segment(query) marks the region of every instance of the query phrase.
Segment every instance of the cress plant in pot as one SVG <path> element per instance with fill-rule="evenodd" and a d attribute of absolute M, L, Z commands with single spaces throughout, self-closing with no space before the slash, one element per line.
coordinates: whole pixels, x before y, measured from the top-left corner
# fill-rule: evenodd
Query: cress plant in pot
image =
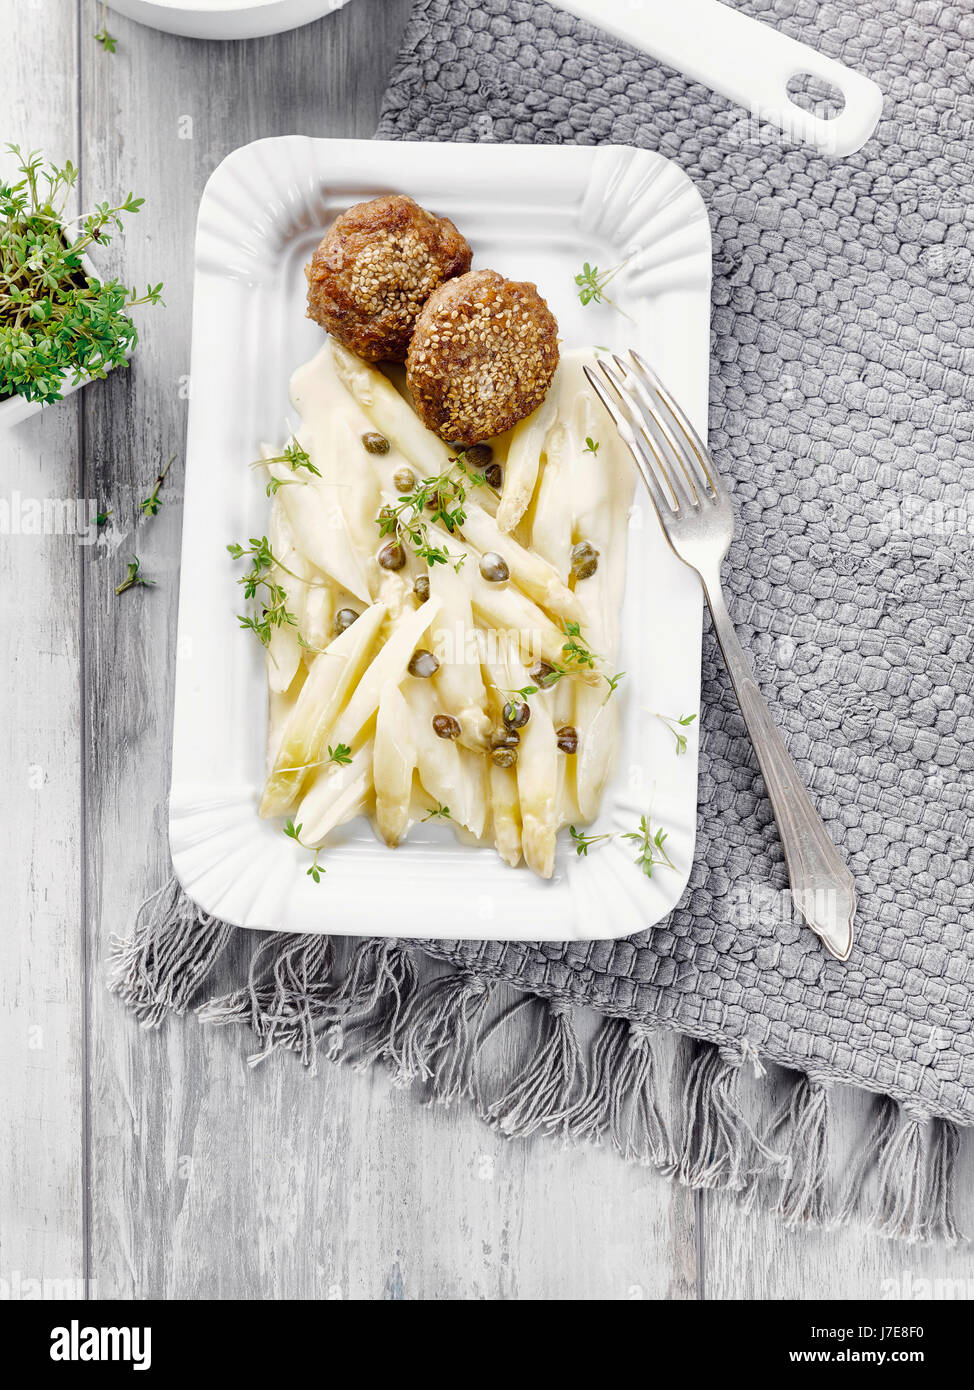
<path fill-rule="evenodd" d="M 106 246 L 125 215 L 137 213 L 145 200 L 130 193 L 118 207 L 103 201 L 82 217 L 68 218 L 64 213 L 79 173 L 69 161 L 62 167 L 46 162 L 37 151 L 24 155 L 18 146 L 10 145 L 21 178 L 16 182 L 0 182 L 0 424 L 11 424 L 92 379 L 104 377 L 111 368 L 126 364 L 128 354 L 137 341 L 137 330 L 127 311 L 138 305 L 161 303 L 162 285 L 149 286 L 141 296 L 116 279 L 100 280 L 87 254 L 93 245 Z"/>

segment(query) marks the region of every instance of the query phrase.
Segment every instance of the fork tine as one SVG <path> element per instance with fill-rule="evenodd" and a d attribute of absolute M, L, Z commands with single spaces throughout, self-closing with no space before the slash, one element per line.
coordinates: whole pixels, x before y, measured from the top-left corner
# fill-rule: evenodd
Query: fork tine
<path fill-rule="evenodd" d="M 700 505 L 701 480 L 697 474 L 688 464 L 685 457 L 686 449 L 674 436 L 648 392 L 638 373 L 616 353 L 613 358 L 627 387 L 635 393 L 641 409 L 637 412 L 646 434 L 653 434 L 674 492 L 682 494 L 682 502 L 697 510 Z"/>
<path fill-rule="evenodd" d="M 658 448 L 659 440 L 651 435 L 646 425 L 643 412 L 634 401 L 622 378 L 600 357 L 598 366 L 624 407 L 631 427 L 642 451 L 643 455 L 663 493 L 669 495 L 671 510 L 679 511 L 682 505 L 692 506 L 693 502 L 686 490 L 677 487 L 672 465 L 667 463 L 665 446 Z"/>
<path fill-rule="evenodd" d="M 635 349 L 630 349 L 630 356 L 665 405 L 670 415 L 684 436 L 691 450 L 691 460 L 695 460 L 714 497 L 719 499 L 724 493 L 719 475 L 713 466 L 707 448 L 683 410 L 665 386 L 657 373 Z"/>
<path fill-rule="evenodd" d="M 672 508 L 665 498 L 652 466 L 639 444 L 636 434 L 627 418 L 617 406 L 606 387 L 591 367 L 585 364 L 583 370 L 591 386 L 614 422 L 623 441 L 631 453 L 661 521 L 665 524 L 665 517 L 673 514 Z"/>

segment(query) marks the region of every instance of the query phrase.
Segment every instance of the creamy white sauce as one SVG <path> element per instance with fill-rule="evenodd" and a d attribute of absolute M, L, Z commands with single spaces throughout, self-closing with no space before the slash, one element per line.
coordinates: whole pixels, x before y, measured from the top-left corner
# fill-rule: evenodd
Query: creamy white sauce
<path fill-rule="evenodd" d="M 451 819 L 464 840 L 510 845 L 511 826 L 494 828 L 491 818 L 491 768 L 484 742 L 511 690 L 530 680 L 525 671 L 537 657 L 557 658 L 566 639 L 559 614 L 579 613 L 582 643 L 599 657 L 602 672 L 614 675 L 626 562 L 627 520 L 635 483 L 628 456 L 581 370 L 594 356 L 585 350 L 564 354 L 545 406 L 533 417 L 539 456 L 531 501 L 511 533 L 497 531 L 497 497 L 490 488 L 466 484 L 467 531 L 510 561 L 511 581 L 494 585 L 483 580 L 471 535 L 431 528 L 430 538 L 450 551 L 450 567 L 428 567 L 405 540 L 406 567 L 394 573 L 381 568 L 376 557 L 389 538 L 381 538 L 376 521 L 380 508 L 400 504 L 395 475 L 408 468 L 418 482 L 443 472 L 452 456 L 449 448 L 426 430 L 403 401 L 401 378 L 392 389 L 386 379 L 330 341 L 291 378 L 291 399 L 302 420 L 297 436 L 318 472 L 278 491 L 294 543 L 333 592 L 333 611 L 382 600 L 386 606 L 382 639 L 417 608 L 412 584 L 425 575 L 442 608 L 419 645 L 433 650 L 441 666 L 431 681 L 402 675 L 400 686 L 416 722 L 419 768 L 428 770 L 429 789 L 414 776 L 410 820 L 420 820 L 450 793 Z M 529 697 L 534 722 L 522 743 L 515 772 L 526 834 L 530 822 L 536 870 L 550 873 L 554 832 L 569 821 L 592 819 L 616 754 L 618 702 L 599 675 L 578 680 L 574 666 L 552 689 Z M 571 546 L 586 540 L 600 552 L 596 574 L 576 582 L 570 578 Z M 431 740 L 427 725 L 433 712 L 453 715 L 463 727 L 460 741 Z M 295 701 L 293 692 L 274 696 L 269 742 L 273 749 Z M 555 729 L 572 722 L 579 732 L 579 754 L 551 756 Z M 502 466 L 531 420 L 491 444 Z M 383 433 L 390 443 L 388 454 L 370 454 L 361 441 L 367 432 Z M 353 751 L 358 778 L 374 728 L 374 716 Z M 344 819 L 363 810 L 374 819 L 374 794 L 370 791 L 355 805 L 342 807 Z M 313 780 L 350 777 L 343 768 L 315 772 Z M 286 466 L 274 468 L 275 476 L 291 477 Z"/>

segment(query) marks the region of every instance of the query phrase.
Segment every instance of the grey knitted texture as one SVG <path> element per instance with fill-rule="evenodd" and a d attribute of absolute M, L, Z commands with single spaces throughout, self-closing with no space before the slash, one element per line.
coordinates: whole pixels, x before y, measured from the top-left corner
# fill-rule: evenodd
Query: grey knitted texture
<path fill-rule="evenodd" d="M 974 1122 L 974 1042 L 972 614 L 974 610 L 974 416 L 971 409 L 974 101 L 970 81 L 974 16 L 959 5 L 873 0 L 835 5 L 809 0 L 740 0 L 739 7 L 873 77 L 885 91 L 884 119 L 864 151 L 843 160 L 827 158 L 755 123 L 746 112 L 538 0 L 429 0 L 417 6 L 378 132 L 386 138 L 621 143 L 648 147 L 678 161 L 696 182 L 710 211 L 714 252 L 710 444 L 733 493 L 739 531 L 724 572 L 728 602 L 778 724 L 858 885 L 857 943 L 848 964 L 832 961 L 790 911 L 782 853 L 756 762 L 710 630 L 704 632 L 698 851 L 688 890 L 668 920 L 630 941 L 567 944 L 421 943 L 428 952 L 535 992 L 694 1035 L 829 1080 L 847 1081 L 899 1099 L 910 1113 Z"/>

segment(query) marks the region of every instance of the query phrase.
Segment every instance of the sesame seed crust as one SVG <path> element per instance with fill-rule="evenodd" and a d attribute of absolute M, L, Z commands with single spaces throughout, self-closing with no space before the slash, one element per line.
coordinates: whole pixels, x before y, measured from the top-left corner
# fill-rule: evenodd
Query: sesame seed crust
<path fill-rule="evenodd" d="M 445 281 L 470 269 L 472 250 L 449 219 L 438 218 L 405 195 L 388 195 L 356 205 L 341 214 L 327 231 L 305 271 L 308 282 L 308 315 L 361 357 L 371 361 L 403 361 L 418 317 L 429 295 Z"/>
<path fill-rule="evenodd" d="M 559 360 L 557 322 L 533 283 L 509 281 L 492 270 L 478 270 L 452 279 L 433 292 L 419 316 L 406 359 L 408 384 L 415 407 L 427 426 L 445 440 L 469 446 L 503 433 L 538 407 L 546 396 Z"/>

